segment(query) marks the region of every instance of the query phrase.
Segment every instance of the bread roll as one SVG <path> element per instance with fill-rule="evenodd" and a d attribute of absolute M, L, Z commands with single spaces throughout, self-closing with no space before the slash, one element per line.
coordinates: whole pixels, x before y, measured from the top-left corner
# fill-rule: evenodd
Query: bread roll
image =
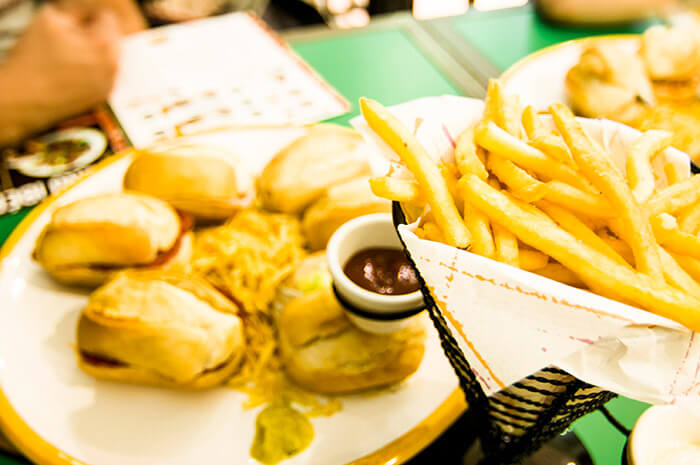
<path fill-rule="evenodd" d="M 693 24 L 692 26 L 678 26 L 673 28 L 661 25 L 656 25 L 649 28 L 642 34 L 640 53 L 651 79 L 656 80 L 685 81 L 693 81 L 700 73 L 700 35 L 697 31 L 697 25 Z M 698 82 L 693 82 L 696 88 Z"/>
<path fill-rule="evenodd" d="M 119 270 L 131 267 L 151 267 L 168 268 L 188 261 L 191 254 L 191 238 L 189 221 L 179 216 L 167 203 L 152 197 L 135 193 L 102 194 L 101 195 L 83 199 L 58 208 L 40 236 L 34 251 L 34 258 L 55 278 L 63 283 L 93 286 L 98 285 Z"/>
<path fill-rule="evenodd" d="M 287 375 L 303 388 L 320 393 L 334 394 L 354 392 L 400 382 L 418 369 L 424 354 L 424 320 L 417 318 L 412 326 L 396 333 L 381 335 L 367 333 L 354 327 L 345 316 L 343 309 L 328 286 L 306 294 L 289 302 L 278 317 L 278 327 L 281 355 Z"/>
<path fill-rule="evenodd" d="M 232 157 L 219 149 L 205 146 L 179 145 L 160 151 L 139 151 L 127 170 L 124 179 L 124 189 L 145 193 L 164 200 L 179 210 L 191 214 L 197 218 L 213 220 L 228 218 L 244 205 L 247 193 L 240 192 Z"/>
<path fill-rule="evenodd" d="M 79 321 L 77 332 L 77 342 L 80 367 L 87 373 L 98 378 L 125 382 L 194 389 L 203 389 L 222 383 L 235 371 L 242 357 L 245 345 L 242 323 L 235 305 L 203 281 L 175 273 L 127 271 L 119 274 L 91 295 Z"/>
<path fill-rule="evenodd" d="M 320 250 L 325 248 L 332 234 L 344 223 L 360 216 L 373 213 L 391 212 L 391 201 L 373 195 L 370 186 L 368 177 L 361 177 L 329 188 L 326 194 L 313 203 L 304 213 L 302 227 L 309 246 L 313 250 Z"/>
<path fill-rule="evenodd" d="M 624 122 L 631 122 L 640 117 L 648 105 L 653 105 L 656 101 L 651 82 L 648 77 L 641 58 L 635 54 L 631 53 L 614 43 L 594 41 L 584 50 L 578 63 L 568 71 L 565 82 L 568 95 L 572 105 L 577 114 L 588 117 L 605 117 Z"/>
<path fill-rule="evenodd" d="M 258 194 L 264 207 L 270 210 L 288 213 L 299 213 L 323 194 L 331 186 L 361 176 L 367 176 L 371 174 L 369 163 L 359 150 L 363 143 L 362 137 L 355 131 L 338 126 L 325 124 L 312 127 L 307 134 L 296 140 L 276 155 L 264 169 L 258 181 Z"/>

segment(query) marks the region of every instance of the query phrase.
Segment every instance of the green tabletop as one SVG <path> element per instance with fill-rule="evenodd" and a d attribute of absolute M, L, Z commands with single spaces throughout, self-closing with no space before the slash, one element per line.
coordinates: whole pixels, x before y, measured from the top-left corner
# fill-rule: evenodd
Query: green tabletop
<path fill-rule="evenodd" d="M 460 64 L 484 85 L 489 78 L 496 76 L 518 60 L 539 49 L 565 41 L 596 35 L 639 33 L 646 29 L 655 20 L 643 21 L 630 25 L 611 28 L 571 28 L 555 26 L 541 19 L 534 11 L 532 4 L 521 7 L 485 12 L 471 10 L 465 15 L 440 19 L 426 22 L 426 27 L 435 38 L 452 53 Z"/>
<path fill-rule="evenodd" d="M 603 28 L 566 28 L 556 26 L 542 20 L 539 16 L 535 14 L 531 6 L 520 7 L 488 13 L 475 11 L 469 14 L 454 19 L 452 28 L 500 69 L 504 70 L 516 61 L 532 52 L 551 45 L 565 41 L 595 35 L 637 33 L 641 32 L 649 26 L 649 22 L 642 22 L 628 26 L 611 29 Z"/>
<path fill-rule="evenodd" d="M 0 216 L 0 245 L 5 241 L 15 227 L 27 214 L 31 209 L 26 208 L 16 213 Z"/>
<path fill-rule="evenodd" d="M 359 34 L 352 34 L 320 40 L 307 40 L 293 42 L 294 49 L 327 79 L 342 94 L 352 103 L 353 107 L 350 113 L 331 120 L 338 123 L 345 124 L 359 112 L 358 99 L 365 96 L 379 100 L 388 105 L 400 103 L 407 100 L 433 95 L 460 93 L 457 87 L 445 77 L 411 41 L 404 31 L 396 29 L 388 29 Z"/>

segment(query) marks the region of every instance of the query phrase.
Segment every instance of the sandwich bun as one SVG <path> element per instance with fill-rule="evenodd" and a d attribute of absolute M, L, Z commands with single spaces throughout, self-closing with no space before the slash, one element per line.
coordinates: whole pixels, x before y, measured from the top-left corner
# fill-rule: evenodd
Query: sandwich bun
<path fill-rule="evenodd" d="M 343 309 L 328 286 L 292 299 L 283 309 L 277 320 L 281 355 L 286 373 L 296 383 L 304 388 L 318 393 L 333 394 L 350 393 L 380 387 L 399 382 L 414 373 L 420 365 L 425 351 L 425 332 L 423 319 L 417 319 L 409 328 L 387 335 L 378 335 L 365 332 L 353 326 L 345 316 Z"/>
<path fill-rule="evenodd" d="M 353 130 L 330 124 L 320 124 L 310 128 L 307 134 L 297 139 L 281 151 L 267 164 L 258 180 L 257 189 L 260 198 L 265 209 L 286 213 L 298 214 L 314 201 L 323 195 L 330 186 L 361 176 L 369 176 L 371 172 L 368 161 L 359 149 L 363 146 L 363 140 L 360 134 Z"/>
<path fill-rule="evenodd" d="M 192 249 L 191 222 L 187 217 L 178 215 L 173 208 L 161 200 L 138 193 L 114 193 L 82 199 L 58 208 L 38 239 L 33 256 L 54 278 L 63 283 L 91 286 L 98 285 L 116 272 L 128 267 L 151 267 L 168 268 L 188 262 Z"/>
<path fill-rule="evenodd" d="M 112 267 L 106 267 L 102 268 L 95 266 L 86 265 L 84 266 L 78 266 L 58 267 L 50 271 L 54 279 L 63 284 L 74 285 L 86 287 L 96 287 L 106 282 L 116 274 L 124 270 L 126 268 Z M 152 270 L 181 270 L 186 268 L 189 263 L 193 250 L 194 235 L 192 231 L 187 231 L 180 236 L 177 243 L 166 253 L 162 254 L 159 258 L 164 258 L 160 262 L 148 265 L 137 265 L 129 269 Z"/>
<path fill-rule="evenodd" d="M 697 33 L 696 24 L 672 27 L 660 25 L 651 26 L 642 34 L 641 45 L 639 52 L 645 64 L 650 77 L 654 80 L 669 81 L 694 81 L 700 73 L 700 34 Z"/>
<path fill-rule="evenodd" d="M 205 389 L 221 384 L 236 371 L 244 354 L 245 342 L 242 323 L 235 305 L 204 281 L 178 273 L 155 271 L 129 271 L 120 273 L 91 295 L 78 323 L 77 342 L 79 365 L 84 372 L 99 379 L 183 389 Z"/>
<path fill-rule="evenodd" d="M 205 146 L 177 145 L 161 150 L 139 150 L 125 173 L 124 182 L 124 189 L 145 193 L 166 201 L 180 211 L 188 213 L 198 218 L 208 220 L 218 220 L 228 218 L 241 208 L 250 203 L 251 197 L 245 192 L 241 192 L 232 156 L 218 148 Z"/>
<path fill-rule="evenodd" d="M 325 249 L 330 238 L 341 225 L 359 216 L 375 213 L 391 212 L 391 201 L 376 196 L 371 190 L 368 177 L 361 177 L 329 188 L 327 192 L 310 206 L 304 213 L 302 223 L 303 232 L 311 250 L 318 250 Z"/>

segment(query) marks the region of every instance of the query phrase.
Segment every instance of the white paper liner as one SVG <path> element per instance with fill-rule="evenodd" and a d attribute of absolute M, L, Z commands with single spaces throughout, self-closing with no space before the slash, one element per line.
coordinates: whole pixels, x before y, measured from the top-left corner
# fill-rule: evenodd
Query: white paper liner
<path fill-rule="evenodd" d="M 485 392 L 489 395 L 549 365 L 556 365 L 582 380 L 628 397 L 651 403 L 681 403 L 700 411 L 700 337 L 678 323 L 645 311 L 449 246 L 418 238 L 410 225 L 399 227 L 399 232 L 426 283 L 449 323 L 452 332 Z M 480 119 L 483 105 L 481 100 L 450 96 L 419 99 L 392 107 L 390 111 L 411 129 L 433 158 L 447 160 L 454 159 L 453 143 L 460 132 Z M 640 133 L 633 129 L 611 121 L 581 119 L 582 124 L 592 137 L 606 147 L 623 173 L 628 148 Z M 669 149 L 653 160 L 658 188 L 667 185 L 663 167 L 667 161 L 676 163 L 685 177 L 689 176 L 688 156 L 677 150 Z M 367 125 L 361 116 L 351 122 L 381 155 L 396 163 L 396 155 Z"/>

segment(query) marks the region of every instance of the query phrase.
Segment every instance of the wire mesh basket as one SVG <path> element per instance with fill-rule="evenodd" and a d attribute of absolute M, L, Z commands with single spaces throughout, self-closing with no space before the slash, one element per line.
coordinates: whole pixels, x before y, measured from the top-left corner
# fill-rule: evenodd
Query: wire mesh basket
<path fill-rule="evenodd" d="M 428 289 L 404 243 L 405 253 L 416 271 L 429 315 L 439 334 L 442 347 L 459 379 L 460 386 L 465 395 L 470 414 L 474 416 L 479 427 L 478 435 L 485 457 L 481 464 L 507 464 L 514 463 L 535 451 L 545 442 L 566 430 L 574 420 L 599 408 L 616 395 L 584 382 L 554 366 L 547 367 L 499 391 L 490 397 L 486 395 L 452 333 L 439 307 Z M 393 202 L 393 217 L 395 228 L 407 222 L 398 202 Z"/>

